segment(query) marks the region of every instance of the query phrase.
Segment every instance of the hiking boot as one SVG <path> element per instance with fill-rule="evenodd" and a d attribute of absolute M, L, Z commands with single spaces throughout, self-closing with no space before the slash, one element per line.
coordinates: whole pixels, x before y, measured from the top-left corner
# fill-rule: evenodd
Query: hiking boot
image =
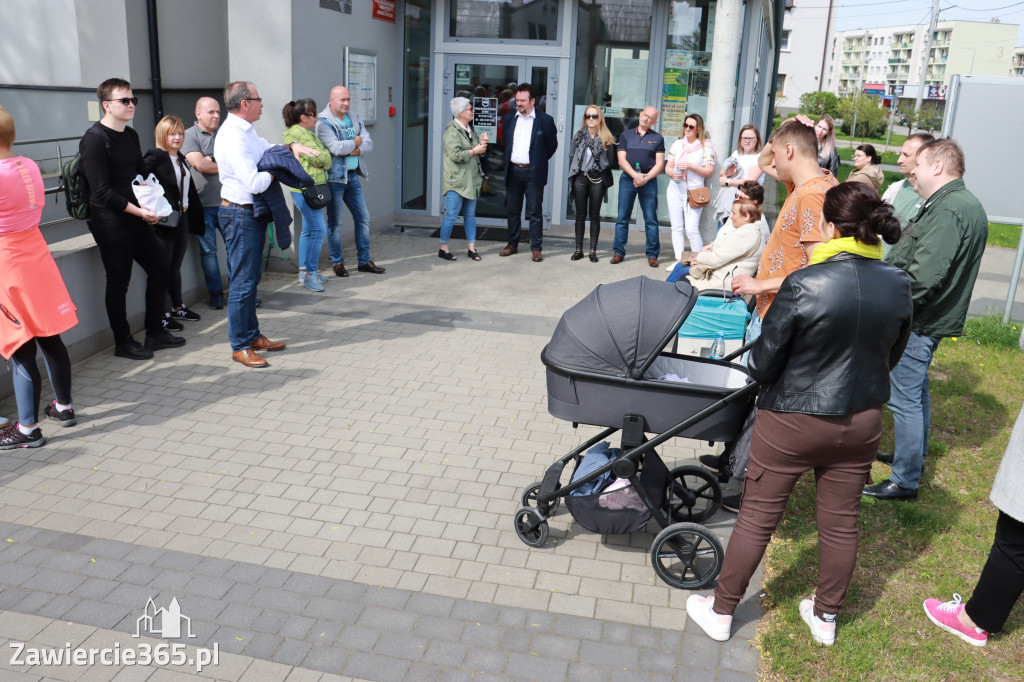
<path fill-rule="evenodd" d="M 978 647 L 985 646 L 988 638 L 988 632 L 979 628 L 973 628 L 962 624 L 959 619 L 959 615 L 964 607 L 961 595 L 954 593 L 952 601 L 942 603 L 933 598 L 927 599 L 923 604 L 924 611 L 930 620 L 939 627 L 955 635 L 971 645 Z"/>
<path fill-rule="evenodd" d="M 835 620 L 836 614 L 823 614 L 826 620 L 823 620 L 814 614 L 814 597 L 800 601 L 799 610 L 801 617 L 809 627 L 813 638 L 818 643 L 827 646 L 832 646 L 835 642 L 835 633 L 836 629 Z"/>
<path fill-rule="evenodd" d="M 63 427 L 69 427 L 77 424 L 77 420 L 73 409 L 69 408 L 65 410 L 58 410 L 54 401 L 45 407 L 44 412 L 45 416 L 58 422 Z"/>

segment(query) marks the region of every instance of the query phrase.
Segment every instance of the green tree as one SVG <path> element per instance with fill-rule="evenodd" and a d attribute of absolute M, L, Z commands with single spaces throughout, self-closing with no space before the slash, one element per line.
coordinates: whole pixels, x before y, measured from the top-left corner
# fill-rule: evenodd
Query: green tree
<path fill-rule="evenodd" d="M 821 91 L 816 92 L 806 92 L 800 96 L 800 112 L 806 114 L 810 117 L 816 120 L 825 115 L 836 117 L 839 115 L 839 100 L 837 96 L 831 92 Z"/>
<path fill-rule="evenodd" d="M 888 119 L 887 111 L 879 106 L 880 98 L 862 94 L 855 94 L 839 100 L 838 107 L 842 122 L 840 129 L 843 134 L 854 136 L 861 139 L 870 138 L 884 138 Z M 853 125 L 856 118 L 856 130 L 853 132 Z"/>

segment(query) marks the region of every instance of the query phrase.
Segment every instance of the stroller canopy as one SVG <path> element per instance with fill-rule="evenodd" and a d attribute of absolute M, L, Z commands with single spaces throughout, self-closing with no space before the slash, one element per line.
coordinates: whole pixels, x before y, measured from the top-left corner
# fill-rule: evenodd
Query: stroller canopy
<path fill-rule="evenodd" d="M 574 370 L 611 376 L 639 379 L 681 326 L 697 298 L 697 292 L 684 278 L 675 283 L 661 282 L 643 276 L 608 284 L 600 285 L 585 298 L 564 313 L 542 355 L 542 360 L 553 369 Z"/>

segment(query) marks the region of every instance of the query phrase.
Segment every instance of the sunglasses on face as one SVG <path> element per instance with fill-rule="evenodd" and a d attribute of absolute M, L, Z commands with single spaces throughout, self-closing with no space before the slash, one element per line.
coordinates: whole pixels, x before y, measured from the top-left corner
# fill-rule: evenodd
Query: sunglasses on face
<path fill-rule="evenodd" d="M 139 102 L 138 97 L 132 96 L 134 97 L 126 97 L 113 99 L 103 100 L 109 102 L 119 102 L 126 107 L 130 105 L 135 105 Z"/>
<path fill-rule="evenodd" d="M 599 118 L 599 114 L 591 114 L 587 113 L 589 114 L 585 114 L 585 118 L 588 119 L 595 119 L 595 120 Z"/>
<path fill-rule="evenodd" d="M 692 124 L 684 124 L 684 128 L 688 130 L 691 129 L 695 129 L 696 127 L 696 125 Z"/>

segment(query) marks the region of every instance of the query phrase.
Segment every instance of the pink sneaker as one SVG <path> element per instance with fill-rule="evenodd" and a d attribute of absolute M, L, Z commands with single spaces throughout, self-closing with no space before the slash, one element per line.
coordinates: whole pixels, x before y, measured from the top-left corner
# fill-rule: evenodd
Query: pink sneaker
<path fill-rule="evenodd" d="M 985 646 L 988 638 L 988 633 L 980 628 L 972 628 L 964 625 L 960 622 L 958 617 L 963 608 L 961 595 L 954 593 L 952 601 L 942 603 L 933 598 L 927 599 L 923 604 L 924 610 L 929 619 L 937 626 L 955 635 L 974 646 Z"/>
<path fill-rule="evenodd" d="M 712 639 L 718 641 L 725 641 L 729 639 L 731 634 L 731 624 L 733 619 L 732 615 L 721 615 L 713 612 L 714 596 L 704 597 L 694 594 L 688 597 L 686 604 L 687 615 Z"/>

